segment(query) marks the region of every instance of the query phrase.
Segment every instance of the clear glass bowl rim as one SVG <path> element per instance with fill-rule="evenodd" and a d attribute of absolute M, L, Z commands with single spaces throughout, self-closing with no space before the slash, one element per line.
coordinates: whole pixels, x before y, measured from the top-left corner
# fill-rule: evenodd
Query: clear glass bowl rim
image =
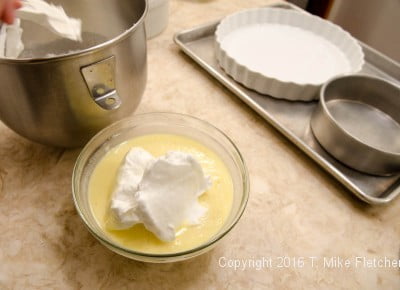
<path fill-rule="evenodd" d="M 106 246 L 112 249 L 116 249 L 117 253 L 122 252 L 128 255 L 132 255 L 137 257 L 156 258 L 175 258 L 190 255 L 195 255 L 196 251 L 202 253 L 205 249 L 212 246 L 230 232 L 240 219 L 244 212 L 249 198 L 250 185 L 247 167 L 241 154 L 234 142 L 222 131 L 208 122 L 198 118 L 184 114 L 179 113 L 161 112 L 151 112 L 138 114 L 118 121 L 106 127 L 97 133 L 84 147 L 77 158 L 73 169 L 72 178 L 72 194 L 76 210 L 91 234 L 102 243 Z M 80 181 L 80 176 L 78 173 L 80 167 L 85 168 L 82 162 L 94 152 L 91 148 L 92 144 L 98 139 L 104 136 L 110 137 L 119 132 L 114 130 L 121 124 L 126 123 L 132 124 L 139 123 L 141 118 L 153 117 L 155 119 L 162 116 L 172 118 L 186 119 L 190 121 L 199 123 L 218 134 L 223 138 L 231 145 L 233 150 L 229 153 L 237 155 L 239 163 L 236 160 L 234 161 L 241 171 L 243 190 L 239 207 L 232 220 L 225 230 L 216 234 L 213 238 L 202 244 L 194 248 L 184 251 L 173 253 L 161 254 L 157 254 L 135 251 L 121 246 L 105 238 L 95 230 L 91 226 L 84 213 L 76 197 L 79 193 Z M 214 134 L 210 133 L 211 137 Z"/>

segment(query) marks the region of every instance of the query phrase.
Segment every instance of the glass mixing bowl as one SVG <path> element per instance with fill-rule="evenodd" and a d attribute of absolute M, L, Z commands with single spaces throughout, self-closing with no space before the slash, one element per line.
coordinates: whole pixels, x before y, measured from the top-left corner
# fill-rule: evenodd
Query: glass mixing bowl
<path fill-rule="evenodd" d="M 131 118 L 119 121 L 104 129 L 91 139 L 79 155 L 74 168 L 72 179 L 72 192 L 76 208 L 80 216 L 91 233 L 106 247 L 119 254 L 132 259 L 147 262 L 170 262 L 188 259 L 206 252 L 216 245 L 235 225 L 240 218 L 246 206 L 249 195 L 249 176 L 243 158 L 234 143 L 222 132 L 210 124 L 206 122 L 190 116 L 171 113 L 149 113 L 137 115 Z M 127 140 L 149 134 L 172 134 L 184 136 L 193 139 L 214 151 L 223 161 L 231 174 L 233 185 L 233 202 L 231 211 L 225 223 L 216 234 L 206 242 L 196 247 L 186 251 L 164 254 L 154 254 L 135 251 L 121 246 L 108 237 L 106 233 L 100 227 L 93 214 L 89 203 L 88 192 L 88 186 L 91 175 L 97 164 L 105 155 L 112 148 Z"/>

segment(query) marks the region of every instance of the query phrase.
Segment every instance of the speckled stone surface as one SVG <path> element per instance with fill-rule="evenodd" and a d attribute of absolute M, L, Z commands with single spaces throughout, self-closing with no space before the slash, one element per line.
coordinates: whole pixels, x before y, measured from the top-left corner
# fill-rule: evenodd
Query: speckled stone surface
<path fill-rule="evenodd" d="M 400 199 L 385 207 L 371 207 L 361 203 L 269 125 L 181 52 L 172 40 L 174 33 L 221 17 L 244 8 L 258 7 L 274 2 L 265 0 L 172 0 L 169 25 L 163 33 L 148 42 L 149 80 L 143 100 L 137 112 L 165 111 L 186 113 L 209 121 L 229 135 L 241 151 L 247 163 L 251 179 L 250 199 L 244 215 L 232 232 L 211 252 L 188 261 L 171 264 L 148 264 L 129 260 L 113 253 L 98 243 L 85 228 L 74 208 L 71 193 L 71 172 L 79 150 L 60 150 L 32 143 L 19 137 L 0 122 L 0 289 L 400 289 L 400 269 L 395 267 L 368 266 L 356 262 L 356 257 L 399 260 L 400 238 Z M 248 266 L 235 270 L 231 265 L 240 258 Z M 347 258 L 350 262 L 349 268 L 344 265 Z"/>

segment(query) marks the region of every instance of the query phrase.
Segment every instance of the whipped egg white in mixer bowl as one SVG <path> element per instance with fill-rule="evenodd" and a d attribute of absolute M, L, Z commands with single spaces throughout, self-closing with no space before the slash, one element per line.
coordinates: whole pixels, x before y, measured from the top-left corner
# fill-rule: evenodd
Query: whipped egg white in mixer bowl
<path fill-rule="evenodd" d="M 134 1 L 126 0 L 56 0 L 52 1 L 34 0 L 23 1 L 23 6 L 16 14 L 17 19 L 13 25 L 2 25 L 3 33 L 0 37 L 0 71 L 0 120 L 17 133 L 35 142 L 62 147 L 74 147 L 81 146 L 103 127 L 132 114 L 139 104 L 144 90 L 147 76 L 146 39 L 144 21 L 147 11 L 147 2 L 143 0 Z M 3 39 L 3 50 L 1 45 Z"/>

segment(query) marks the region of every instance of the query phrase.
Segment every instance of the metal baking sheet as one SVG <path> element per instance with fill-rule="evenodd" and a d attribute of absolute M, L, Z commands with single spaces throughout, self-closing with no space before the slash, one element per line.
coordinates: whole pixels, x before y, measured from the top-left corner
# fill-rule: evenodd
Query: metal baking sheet
<path fill-rule="evenodd" d="M 176 44 L 190 57 L 267 121 L 334 177 L 360 199 L 370 204 L 387 204 L 400 194 L 400 174 L 388 177 L 379 177 L 361 173 L 343 165 L 325 152 L 314 137 L 310 128 L 310 119 L 317 102 L 295 102 L 278 99 L 249 90 L 229 77 L 218 65 L 214 52 L 214 33 L 219 21 L 211 23 L 178 33 L 174 37 Z M 361 73 L 383 77 L 396 83 L 400 82 L 400 64 L 397 63 L 361 42 L 360 43 L 364 51 L 366 63 Z M 300 9 L 290 4 L 279 4 L 271 7 L 278 7 L 292 9 Z"/>

